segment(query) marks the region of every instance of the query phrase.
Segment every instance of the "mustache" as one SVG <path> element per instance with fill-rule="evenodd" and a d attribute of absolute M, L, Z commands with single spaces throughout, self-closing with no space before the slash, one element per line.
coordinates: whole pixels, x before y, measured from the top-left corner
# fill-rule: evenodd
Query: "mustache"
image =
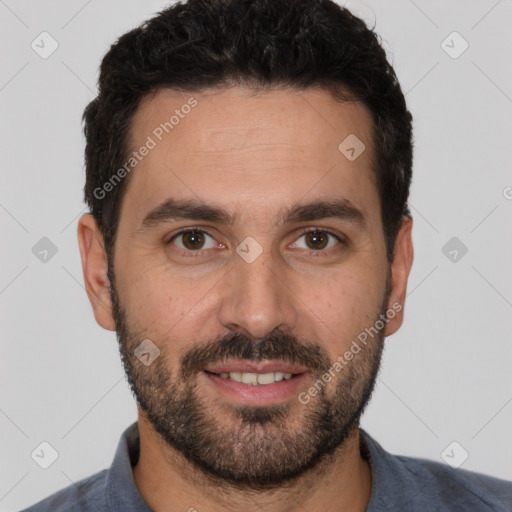
<path fill-rule="evenodd" d="M 323 374 L 332 366 L 330 359 L 325 349 L 318 344 L 306 341 L 299 342 L 296 338 L 280 331 L 274 331 L 261 340 L 255 340 L 238 333 L 231 333 L 219 339 L 191 349 L 181 358 L 181 378 L 186 379 L 196 374 L 204 369 L 206 365 L 220 363 L 230 359 L 241 359 L 253 361 L 258 361 L 267 359 L 274 360 L 280 360 L 304 366 L 314 373 Z"/>

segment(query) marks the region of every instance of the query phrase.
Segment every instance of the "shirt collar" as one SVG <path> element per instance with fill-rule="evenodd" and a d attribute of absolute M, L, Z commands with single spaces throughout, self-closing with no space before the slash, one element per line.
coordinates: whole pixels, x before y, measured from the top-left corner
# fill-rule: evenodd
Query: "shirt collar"
<path fill-rule="evenodd" d="M 366 459 L 370 465 L 372 477 L 371 497 L 365 512 L 377 512 L 383 510 L 411 510 L 411 501 L 423 488 L 411 474 L 410 471 L 401 461 L 400 457 L 393 455 L 385 450 L 382 446 L 363 429 L 359 427 L 360 437 L 360 450 L 362 457 Z"/>
<path fill-rule="evenodd" d="M 152 510 L 142 497 L 135 483 L 133 475 L 133 468 L 138 461 L 140 449 L 140 443 L 138 427 L 138 423 L 134 421 L 123 433 L 120 439 L 114 458 L 113 462 L 108 472 L 106 480 L 106 497 L 109 507 L 107 508 L 113 512 L 152 512 Z"/>

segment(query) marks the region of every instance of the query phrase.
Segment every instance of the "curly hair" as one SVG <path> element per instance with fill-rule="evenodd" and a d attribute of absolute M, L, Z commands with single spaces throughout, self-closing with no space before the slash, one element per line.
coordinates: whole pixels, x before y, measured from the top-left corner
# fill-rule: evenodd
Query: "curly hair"
<path fill-rule="evenodd" d="M 256 90 L 277 87 L 290 87 L 300 90 L 312 87 L 328 90 L 340 101 L 358 100 L 373 114 L 372 136 L 375 149 L 374 164 L 388 261 L 392 261 L 395 241 L 403 216 L 411 216 L 407 203 L 412 173 L 413 142 L 412 119 L 394 69 L 388 61 L 379 36 L 350 11 L 329 0 L 189 0 L 174 4 L 120 37 L 110 48 L 101 63 L 97 97 L 87 105 L 82 118 L 84 122 L 86 180 L 84 190 L 85 200 L 101 231 L 109 260 L 113 252 L 121 202 L 129 176 L 102 198 L 95 193 L 128 158 L 130 124 L 142 97 L 163 88 L 186 92 L 240 85 Z"/>

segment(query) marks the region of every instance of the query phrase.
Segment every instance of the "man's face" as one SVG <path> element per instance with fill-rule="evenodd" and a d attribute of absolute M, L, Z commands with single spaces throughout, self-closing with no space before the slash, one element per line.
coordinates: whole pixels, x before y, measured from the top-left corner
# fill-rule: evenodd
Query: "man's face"
<path fill-rule="evenodd" d="M 331 454 L 353 431 L 372 391 L 380 361 L 384 330 L 369 340 L 327 383 L 321 377 L 351 348 L 353 340 L 391 307 L 389 272 L 373 164 L 370 114 L 361 103 L 340 103 L 324 91 L 273 91 L 254 95 L 238 88 L 187 95 L 163 91 L 143 100 L 132 123 L 132 150 L 140 148 L 150 135 L 157 144 L 134 169 L 121 206 L 114 258 L 114 314 L 125 368 L 144 415 L 163 439 L 201 469 L 239 485 L 258 487 L 276 485 L 313 467 L 327 454 Z M 208 213 L 191 218 L 175 218 L 162 205 L 169 201 L 207 204 L 228 213 L 232 221 Z M 148 367 L 135 356 L 134 350 L 148 338 L 161 353 Z M 337 148 L 352 133 L 367 147 L 354 161 Z M 154 130 L 178 109 L 182 114 L 178 123 L 159 142 Z M 290 218 L 291 208 L 320 201 L 338 205 L 337 216 L 320 208 L 296 210 Z M 197 101 L 195 108 L 180 110 L 192 95 Z M 307 392 L 316 382 L 317 394 Z M 309 394 L 308 404 L 297 397 Z"/>

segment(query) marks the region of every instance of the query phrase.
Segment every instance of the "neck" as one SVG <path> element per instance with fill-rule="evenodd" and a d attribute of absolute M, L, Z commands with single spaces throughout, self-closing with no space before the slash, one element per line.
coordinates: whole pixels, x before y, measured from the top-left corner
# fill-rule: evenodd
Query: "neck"
<path fill-rule="evenodd" d="M 163 441 L 143 415 L 139 412 L 140 453 L 138 462 L 133 471 L 135 483 L 142 497 L 155 512 L 174 510 L 184 510 L 192 512 L 219 512 L 244 510 L 244 512 L 254 512 L 264 510 L 270 512 L 286 512 L 303 509 L 313 512 L 344 511 L 365 511 L 370 499 L 372 482 L 370 466 L 361 456 L 359 448 L 360 437 L 358 425 L 355 425 L 336 453 L 290 483 L 276 489 L 263 491 L 241 490 L 221 482 L 214 482 Z"/>

